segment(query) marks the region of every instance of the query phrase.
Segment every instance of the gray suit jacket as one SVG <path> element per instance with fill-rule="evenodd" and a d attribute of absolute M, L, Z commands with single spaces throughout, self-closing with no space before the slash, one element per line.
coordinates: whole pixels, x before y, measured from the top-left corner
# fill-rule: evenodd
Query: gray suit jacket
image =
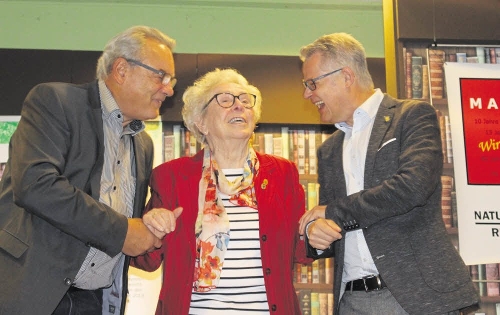
<path fill-rule="evenodd" d="M 11 139 L 8 162 L 0 184 L 0 308 L 0 314 L 33 315 L 51 314 L 71 284 L 87 254 L 91 245 L 112 256 L 121 252 L 128 226 L 127 218 L 99 202 L 100 182 L 104 158 L 103 127 L 97 81 L 84 85 L 74 85 L 62 83 L 41 84 L 33 88 L 25 99 L 18 128 Z M 147 183 L 152 168 L 153 148 L 151 139 L 144 131 L 133 137 L 136 162 L 136 192 L 134 202 L 134 216 L 138 218 L 143 208 L 147 192 Z M 124 293 L 126 289 L 127 267 L 124 273 Z"/>
<path fill-rule="evenodd" d="M 409 314 L 441 314 L 478 303 L 479 298 L 470 278 L 468 270 L 448 236 L 442 219 L 441 204 L 441 177 L 443 162 L 439 126 L 434 108 L 425 102 L 397 100 L 385 95 L 376 116 L 367 151 L 364 175 L 364 190 L 347 197 L 342 158 L 344 132 L 337 131 L 318 149 L 318 179 L 320 186 L 320 205 L 327 205 L 326 217 L 336 222 L 345 231 L 362 228 L 373 259 L 382 278 L 395 298 Z M 308 245 L 309 254 L 314 258 L 335 256 L 334 271 L 334 296 L 339 297 L 342 278 L 345 242 L 343 237 L 320 256 Z M 339 302 L 335 297 L 335 311 Z"/>

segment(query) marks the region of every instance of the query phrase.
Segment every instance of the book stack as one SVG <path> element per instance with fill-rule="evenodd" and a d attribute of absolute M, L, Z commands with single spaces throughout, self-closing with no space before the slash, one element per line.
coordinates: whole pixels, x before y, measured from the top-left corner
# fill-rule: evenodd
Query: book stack
<path fill-rule="evenodd" d="M 304 264 L 296 263 L 294 267 L 294 283 L 311 284 L 333 284 L 333 257 L 315 260 L 312 264 Z"/>
<path fill-rule="evenodd" d="M 298 298 L 302 315 L 333 315 L 333 306 L 334 308 L 333 293 L 329 292 L 318 291 L 311 289 L 300 289 L 296 291 Z"/>

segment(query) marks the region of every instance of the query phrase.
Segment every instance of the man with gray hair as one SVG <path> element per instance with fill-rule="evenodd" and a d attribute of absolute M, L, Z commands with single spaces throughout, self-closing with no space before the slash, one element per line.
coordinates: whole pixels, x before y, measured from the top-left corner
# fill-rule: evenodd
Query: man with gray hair
<path fill-rule="evenodd" d="M 98 62 L 96 81 L 81 85 L 62 83 L 45 83 L 34 86 L 24 101 L 19 124 L 11 139 L 8 160 L 0 187 L 0 313 L 21 315 L 78 314 L 124 314 L 127 289 L 127 275 L 130 257 L 143 254 L 161 246 L 162 232 L 148 228 L 139 217 L 144 206 L 153 160 L 153 142 L 145 132 L 144 120 L 155 119 L 165 98 L 173 95 L 173 88 L 176 82 L 173 55 L 175 41 L 155 28 L 144 26 L 134 26 L 117 35 L 108 42 Z"/>
<path fill-rule="evenodd" d="M 363 46 L 349 34 L 336 33 L 323 36 L 301 49 L 304 94 L 317 108 L 323 122 L 333 124 L 339 129 L 322 144 L 318 151 L 319 205 L 307 211 L 300 221 L 300 233 L 306 235 L 309 255 L 314 258 L 335 257 L 334 278 L 335 315 L 361 315 L 384 314 L 402 315 L 459 314 L 459 310 L 477 304 L 479 299 L 466 266 L 448 237 L 441 215 L 441 175 L 443 166 L 439 124 L 435 110 L 430 104 L 421 100 L 397 100 L 375 88 L 368 69 Z"/>

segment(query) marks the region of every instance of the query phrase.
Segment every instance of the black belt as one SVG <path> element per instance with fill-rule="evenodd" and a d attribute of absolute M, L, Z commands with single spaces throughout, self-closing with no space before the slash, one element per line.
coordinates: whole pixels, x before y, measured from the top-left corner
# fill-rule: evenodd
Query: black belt
<path fill-rule="evenodd" d="M 346 283 L 345 291 L 363 291 L 367 292 L 376 290 L 380 290 L 386 287 L 385 283 L 383 281 L 379 275 L 375 275 L 373 276 L 369 276 L 359 279 L 351 281 Z"/>

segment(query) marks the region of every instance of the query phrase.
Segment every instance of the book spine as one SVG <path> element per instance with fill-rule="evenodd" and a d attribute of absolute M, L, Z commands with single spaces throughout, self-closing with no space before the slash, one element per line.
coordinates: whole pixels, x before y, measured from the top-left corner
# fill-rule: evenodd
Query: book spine
<path fill-rule="evenodd" d="M 289 136 L 289 128 L 287 127 L 281 127 L 281 131 L 282 147 L 282 156 L 286 159 L 290 159 L 290 150 L 289 143 L 290 145 Z"/>
<path fill-rule="evenodd" d="M 500 294 L 500 287 L 499 289 L 500 283 L 497 281 L 500 280 L 499 275 L 499 267 L 498 263 L 491 263 L 485 265 L 486 275 L 486 280 L 488 281 L 486 285 L 486 290 L 487 296 L 499 296 Z"/>
<path fill-rule="evenodd" d="M 492 64 L 496 64 L 497 62 L 496 54 L 495 52 L 495 48 L 489 48 L 488 51 L 490 58 L 490 63 Z"/>
<path fill-rule="evenodd" d="M 327 300 L 328 298 L 328 315 L 334 315 L 334 310 L 333 312 L 334 306 L 334 297 L 333 293 L 328 293 Z"/>
<path fill-rule="evenodd" d="M 442 188 L 441 205 L 443 222 L 444 222 L 446 228 L 452 228 L 452 203 L 451 196 L 453 181 L 453 177 L 446 175 L 442 175 L 441 178 Z"/>
<path fill-rule="evenodd" d="M 487 295 L 486 290 L 486 266 L 483 264 L 479 264 L 478 267 L 478 280 L 479 280 L 478 284 L 479 288 L 479 292 L 480 296 L 485 296 Z"/>
<path fill-rule="evenodd" d="M 422 83 L 423 85 L 422 76 L 423 78 L 422 71 L 422 57 L 420 56 L 412 56 L 411 63 L 411 69 L 412 91 L 412 98 L 417 99 L 423 98 L 422 97 Z"/>
<path fill-rule="evenodd" d="M 272 137 L 273 145 L 273 154 L 279 156 L 283 157 L 283 142 L 282 137 L 274 137 L 273 139 Z"/>
<path fill-rule="evenodd" d="M 316 140 L 316 135 L 315 130 L 309 130 L 308 147 L 309 165 L 309 174 L 313 175 L 317 175 L 317 169 Z"/>
<path fill-rule="evenodd" d="M 303 315 L 311 315 L 311 293 L 312 293 L 310 289 L 302 289 L 300 290 L 299 291 L 299 303 L 302 314 Z"/>
<path fill-rule="evenodd" d="M 319 315 L 328 315 L 328 306 L 329 308 L 328 301 L 328 293 L 321 292 L 318 294 L 319 300 Z"/>
<path fill-rule="evenodd" d="M 422 98 L 425 99 L 429 99 L 429 78 L 428 65 L 422 65 Z"/>
<path fill-rule="evenodd" d="M 305 174 L 305 135 L 304 130 L 298 130 L 297 133 L 297 142 L 298 162 L 298 168 L 299 174 Z"/>
<path fill-rule="evenodd" d="M 443 66 L 445 58 L 445 52 L 441 50 L 429 49 L 429 58 L 430 88 L 431 88 L 430 92 L 433 99 L 442 99 L 444 96 L 444 75 Z"/>
<path fill-rule="evenodd" d="M 320 315 L 319 302 L 319 293 L 317 292 L 311 292 L 311 315 Z"/>
<path fill-rule="evenodd" d="M 181 126 L 179 125 L 173 125 L 174 146 L 174 158 L 179 158 L 181 155 L 181 146 L 182 148 L 181 139 Z"/>
<path fill-rule="evenodd" d="M 175 157 L 175 152 L 174 145 L 175 147 L 174 135 L 170 135 L 166 134 L 164 135 L 163 148 L 163 159 L 166 163 L 167 162 L 174 159 Z"/>
<path fill-rule="evenodd" d="M 405 80 L 406 94 L 406 98 L 412 98 L 412 52 L 408 51 L 406 51 L 405 56 Z"/>
<path fill-rule="evenodd" d="M 319 272 L 320 274 L 319 267 L 319 262 L 318 260 L 314 260 L 312 263 L 312 283 L 318 284 L 320 283 L 319 278 Z"/>
<path fill-rule="evenodd" d="M 452 143 L 451 128 L 451 124 L 448 115 L 445 115 L 445 131 L 446 147 L 446 151 L 447 163 L 453 163 L 453 156 Z"/>

